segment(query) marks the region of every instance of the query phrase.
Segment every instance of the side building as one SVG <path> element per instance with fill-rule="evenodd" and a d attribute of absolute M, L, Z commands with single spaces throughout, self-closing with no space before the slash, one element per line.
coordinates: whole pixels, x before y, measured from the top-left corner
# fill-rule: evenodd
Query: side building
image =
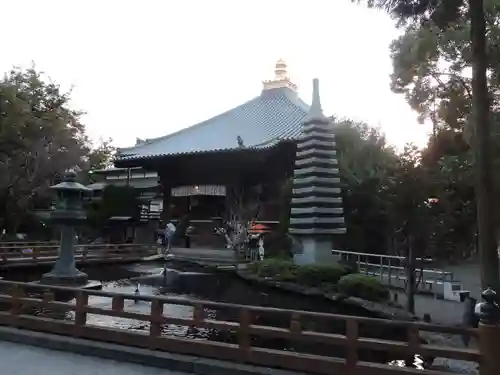
<path fill-rule="evenodd" d="M 163 209 L 163 201 L 160 192 L 158 178 L 158 174 L 154 171 L 148 171 L 139 167 L 134 168 L 110 168 L 90 171 L 98 181 L 87 186 L 92 192 L 92 198 L 96 200 L 100 198 L 105 187 L 110 185 L 119 186 L 130 186 L 139 190 L 140 197 L 142 204 L 141 221 L 158 220 Z"/>

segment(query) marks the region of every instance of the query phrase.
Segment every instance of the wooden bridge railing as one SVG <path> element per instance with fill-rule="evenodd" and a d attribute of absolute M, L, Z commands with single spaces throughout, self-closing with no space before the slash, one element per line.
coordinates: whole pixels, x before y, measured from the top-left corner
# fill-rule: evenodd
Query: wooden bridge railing
<path fill-rule="evenodd" d="M 483 359 L 477 349 L 463 349 L 423 344 L 419 341 L 419 334 L 424 331 L 451 334 L 468 334 L 477 338 L 479 330 L 443 326 L 416 322 L 406 323 L 341 315 L 222 303 L 166 297 L 124 294 L 4 281 L 0 280 L 0 305 L 4 306 L 0 314 L 0 325 L 151 349 L 284 369 L 300 371 L 314 374 L 385 375 L 411 374 L 432 375 L 446 374 L 435 370 L 420 370 L 364 361 L 360 360 L 360 351 L 366 350 L 390 353 L 392 358 L 404 360 L 418 354 L 424 357 L 440 357 L 479 362 Z M 408 334 L 406 342 L 362 336 L 366 325 L 383 327 L 387 330 L 399 327 Z M 206 328 L 204 337 L 211 332 L 218 332 L 218 339 L 192 339 L 163 335 L 163 328 L 170 325 L 184 326 L 193 333 Z M 101 325 L 104 319 L 131 319 L 146 322 L 147 329 L 142 331 L 122 329 Z M 189 306 L 193 312 L 188 317 L 171 316 L 171 305 Z M 263 317 L 280 317 L 279 321 L 289 323 L 281 327 L 265 325 Z M 129 301 L 139 301 L 141 306 L 149 304 L 148 313 L 135 311 Z M 324 327 L 330 327 L 341 324 L 343 334 L 325 332 Z M 70 302 L 55 301 L 62 292 L 76 297 Z M 271 349 L 266 347 L 262 340 L 276 340 L 282 347 Z M 310 344 L 323 349 L 321 354 L 312 354 Z M 58 320 L 53 314 L 59 311 L 67 318 Z M 231 312 L 223 315 L 213 314 L 213 310 Z M 480 375 L 493 375 L 497 373 L 484 370 Z M 96 295 L 99 301 L 98 307 L 91 304 Z M 106 297 L 109 301 L 109 308 L 103 308 Z M 334 356 L 340 349 L 344 358 Z M 322 329 L 316 329 L 319 321 L 323 323 Z M 72 313 L 72 320 L 67 319 L 68 312 Z M 500 332 L 497 327 L 492 327 L 496 334 Z M 38 312 L 33 314 L 35 308 Z"/>
<path fill-rule="evenodd" d="M 16 247 L 25 246 L 29 247 L 34 246 L 41 246 L 58 245 L 60 241 L 15 241 L 3 242 L 4 241 L 0 242 L 0 249 L 3 248 Z"/>
<path fill-rule="evenodd" d="M 125 258 L 136 258 L 149 256 L 157 253 L 156 247 L 149 244 L 86 244 L 75 246 L 75 258 L 79 261 L 86 261 L 102 259 Z M 58 256 L 59 250 L 59 245 L 55 243 L 48 243 L 31 245 L 23 243 L 9 246 L 0 245 L 0 264 L 9 265 L 7 264 L 38 263 L 52 261 Z"/>

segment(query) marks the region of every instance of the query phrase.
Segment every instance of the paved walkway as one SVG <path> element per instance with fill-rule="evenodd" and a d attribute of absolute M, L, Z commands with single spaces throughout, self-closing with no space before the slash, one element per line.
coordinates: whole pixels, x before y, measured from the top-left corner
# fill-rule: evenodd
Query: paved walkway
<path fill-rule="evenodd" d="M 0 362 L 2 367 L 1 374 L 18 375 L 34 374 L 61 375 L 82 374 L 90 375 L 187 375 L 183 373 L 168 371 L 168 370 L 121 362 L 94 357 L 90 357 L 66 352 L 62 352 L 36 347 L 0 341 Z"/>
<path fill-rule="evenodd" d="M 461 325 L 463 320 L 463 314 L 464 304 L 457 302 L 438 300 L 431 296 L 419 294 L 415 297 L 416 307 L 416 315 L 422 317 L 425 313 L 429 313 L 434 322 L 444 324 Z M 453 271 L 455 280 L 462 281 L 464 290 L 470 291 L 472 297 L 480 300 L 481 291 L 480 282 L 480 274 L 479 265 L 473 262 L 455 266 L 448 266 L 444 268 L 447 271 Z M 406 304 L 406 296 L 404 292 L 397 292 L 401 304 Z"/>

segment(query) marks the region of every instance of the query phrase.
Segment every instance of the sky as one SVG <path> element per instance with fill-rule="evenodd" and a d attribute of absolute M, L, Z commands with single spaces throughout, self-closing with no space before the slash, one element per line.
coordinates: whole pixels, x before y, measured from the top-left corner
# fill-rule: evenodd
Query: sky
<path fill-rule="evenodd" d="M 32 63 L 65 89 L 72 88 L 72 106 L 86 112 L 83 120 L 92 139 L 111 138 L 118 147 L 132 146 L 137 138 L 151 138 L 165 135 L 209 118 L 234 107 L 260 94 L 263 79 L 272 79 L 275 62 L 282 57 L 288 64 L 291 80 L 298 85 L 300 97 L 310 104 L 313 78 L 319 78 L 322 104 L 325 114 L 365 121 L 382 129 L 389 141 L 400 148 L 408 141 L 424 146 L 429 128 L 416 122 L 417 116 L 406 103 L 403 96 L 392 93 L 389 86 L 392 68 L 388 44 L 400 33 L 387 15 L 344 0 L 182 0 L 85 0 L 60 1 L 56 0 L 0 0 L 0 12 L 3 33 L 0 60 L 0 72 L 6 72 L 13 66 L 27 67 Z"/>

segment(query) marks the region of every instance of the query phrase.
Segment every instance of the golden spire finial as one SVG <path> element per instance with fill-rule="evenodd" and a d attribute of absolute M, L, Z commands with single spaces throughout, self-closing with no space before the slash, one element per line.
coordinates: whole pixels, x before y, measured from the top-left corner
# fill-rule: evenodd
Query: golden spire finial
<path fill-rule="evenodd" d="M 286 80 L 288 77 L 287 66 L 286 62 L 282 59 L 279 59 L 276 64 L 275 67 L 275 79 L 273 80 L 277 81 Z"/>
<path fill-rule="evenodd" d="M 276 62 L 274 71 L 275 75 L 273 80 L 267 80 L 263 82 L 264 86 L 262 91 L 279 88 L 289 88 L 296 92 L 297 86 L 291 82 L 288 75 L 287 64 L 283 59 L 280 59 Z"/>

